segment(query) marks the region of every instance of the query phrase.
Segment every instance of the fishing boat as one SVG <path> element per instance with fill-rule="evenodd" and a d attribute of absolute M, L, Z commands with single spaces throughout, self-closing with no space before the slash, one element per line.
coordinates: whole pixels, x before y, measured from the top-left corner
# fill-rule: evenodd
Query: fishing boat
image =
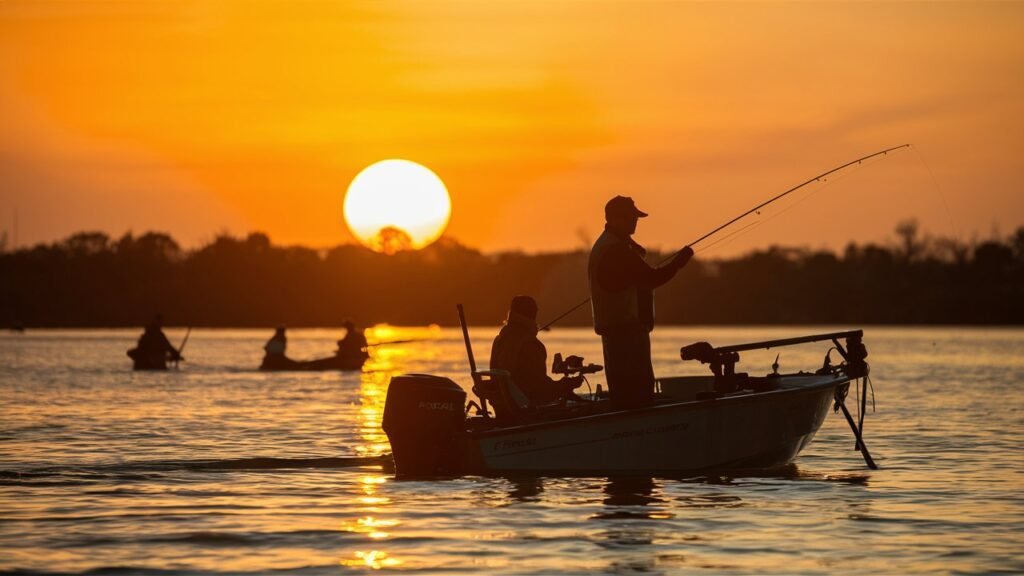
<path fill-rule="evenodd" d="M 466 403 L 466 392 L 450 378 L 415 373 L 391 378 L 382 423 L 391 445 L 398 475 L 426 475 L 530 473 L 622 474 L 685 473 L 719 469 L 773 467 L 789 463 L 809 444 L 827 416 L 829 407 L 842 411 L 857 440 L 855 445 L 869 467 L 876 468 L 862 437 L 868 377 L 867 351 L 859 330 L 719 347 L 703 342 L 681 347 L 681 360 L 696 360 L 711 366 L 712 376 L 662 378 L 656 381 L 657 395 L 652 405 L 630 409 L 617 408 L 606 398 L 532 406 L 506 371 L 476 369 L 462 306 L 458 307 L 477 402 Z M 825 341 L 833 344 L 820 368 L 812 372 L 755 376 L 735 371 L 740 352 Z M 685 245 L 691 248 L 765 207 L 809 185 L 845 169 L 911 146 L 905 143 L 858 158 L 824 172 L 762 202 Z M 859 423 L 855 421 L 844 402 L 851 383 L 862 387 Z M 591 301 L 588 297 L 541 327 L 542 331 Z M 844 358 L 838 365 L 831 365 L 831 348 Z"/>
<path fill-rule="evenodd" d="M 136 347 L 131 349 L 126 352 L 127 356 L 132 359 L 134 371 L 154 371 L 167 370 L 170 359 L 168 353 L 163 350 L 148 354 Z"/>
<path fill-rule="evenodd" d="M 175 369 L 179 367 L 179 362 L 184 360 L 182 354 L 191 334 L 192 326 L 188 327 L 185 335 L 180 345 L 176 348 L 172 348 L 157 324 L 158 335 L 150 336 L 149 327 L 139 340 L 139 345 L 126 351 L 126 355 L 133 360 L 133 371 L 164 371 L 168 369 L 168 363 L 172 363 Z"/>
<path fill-rule="evenodd" d="M 361 370 L 363 365 L 370 356 L 361 349 L 358 354 L 345 354 L 310 360 L 295 360 L 282 355 L 269 355 L 265 356 L 259 368 L 262 371 L 356 371 Z"/>
<path fill-rule="evenodd" d="M 476 400 L 467 404 L 465 391 L 449 378 L 418 374 L 395 376 L 390 383 L 382 422 L 391 444 L 398 476 L 425 476 L 475 474 L 677 474 L 715 470 L 767 468 L 789 464 L 811 441 L 832 408 L 841 409 L 857 440 L 857 447 L 870 467 L 876 467 L 862 439 L 863 415 L 858 425 L 844 403 L 850 384 L 867 386 L 868 367 L 862 331 L 855 330 L 720 347 L 703 342 L 680 348 L 681 359 L 709 364 L 712 375 L 659 378 L 655 403 L 641 408 L 617 409 L 604 397 L 588 402 L 562 402 L 532 407 L 505 371 L 475 369 L 465 330 Z M 843 359 L 833 366 L 829 350 L 821 367 L 813 371 L 779 374 L 775 365 L 771 374 L 755 376 L 735 371 L 741 351 L 828 341 Z"/>

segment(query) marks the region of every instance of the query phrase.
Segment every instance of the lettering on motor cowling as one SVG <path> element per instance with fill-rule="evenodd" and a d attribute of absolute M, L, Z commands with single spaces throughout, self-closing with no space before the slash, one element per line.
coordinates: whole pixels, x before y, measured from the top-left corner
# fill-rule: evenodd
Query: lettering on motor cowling
<path fill-rule="evenodd" d="M 418 409 L 425 410 L 457 411 L 455 404 L 451 402 L 433 402 L 421 401 L 418 405 Z"/>
<path fill-rule="evenodd" d="M 685 430 L 689 428 L 689 422 L 681 422 L 662 426 L 628 430 L 617 432 L 611 435 L 612 439 L 640 436 L 644 436 L 679 430 Z"/>
<path fill-rule="evenodd" d="M 536 438 L 529 438 L 514 440 L 499 440 L 494 443 L 493 448 L 496 451 L 501 451 L 536 446 Z"/>

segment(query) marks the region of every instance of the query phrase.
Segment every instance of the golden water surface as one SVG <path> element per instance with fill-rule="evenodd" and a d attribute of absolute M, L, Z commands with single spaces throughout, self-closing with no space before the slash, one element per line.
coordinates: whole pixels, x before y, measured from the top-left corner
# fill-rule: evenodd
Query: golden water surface
<path fill-rule="evenodd" d="M 418 340 L 412 343 L 376 347 L 363 373 L 263 373 L 256 371 L 268 331 L 194 330 L 180 371 L 132 374 L 124 353 L 138 335 L 133 331 L 34 331 L 0 336 L 0 571 L 51 573 L 338 573 L 380 571 L 515 573 L 863 573 L 1024 571 L 1024 421 L 1024 329 L 866 328 L 878 411 L 867 416 L 866 439 L 881 470 L 866 470 L 843 418 L 831 414 L 816 438 L 791 467 L 768 474 L 682 478 L 470 477 L 439 481 L 397 481 L 383 464 L 390 445 L 379 427 L 389 378 L 399 372 L 434 372 L 468 384 L 465 350 L 457 330 L 381 328 L 369 332 L 371 341 Z M 723 344 L 825 331 L 817 328 L 686 328 L 657 330 L 653 338 L 657 374 L 701 374 L 706 368 L 679 361 L 678 346 L 701 339 Z M 550 352 L 581 354 L 600 363 L 600 341 L 588 330 L 559 330 L 543 335 Z M 300 359 L 329 354 L 339 333 L 328 330 L 293 330 L 288 353 Z M 781 351 L 782 372 L 817 368 L 827 347 L 813 345 Z M 744 354 L 745 371 L 767 373 L 777 351 Z M 486 358 L 495 328 L 474 328 L 476 357 Z"/>

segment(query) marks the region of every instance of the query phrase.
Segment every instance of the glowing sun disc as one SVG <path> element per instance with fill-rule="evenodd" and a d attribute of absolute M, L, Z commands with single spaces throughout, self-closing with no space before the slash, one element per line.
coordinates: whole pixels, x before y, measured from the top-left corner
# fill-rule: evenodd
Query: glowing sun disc
<path fill-rule="evenodd" d="M 377 251 L 389 253 L 404 249 L 417 249 L 425 247 L 439 238 L 448 225 L 451 209 L 451 200 L 445 185 L 436 174 L 424 166 L 408 160 L 390 159 L 377 162 L 363 169 L 351 182 L 345 196 L 343 209 L 345 222 L 352 233 L 361 243 Z"/>

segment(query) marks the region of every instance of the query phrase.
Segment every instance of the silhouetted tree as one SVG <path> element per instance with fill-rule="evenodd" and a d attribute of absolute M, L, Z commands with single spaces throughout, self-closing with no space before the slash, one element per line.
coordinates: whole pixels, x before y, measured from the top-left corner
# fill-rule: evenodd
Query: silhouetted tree
<path fill-rule="evenodd" d="M 471 323 L 496 325 L 503 320 L 508 300 L 516 294 L 531 294 L 539 301 L 542 323 L 588 297 L 586 251 L 529 255 L 515 252 L 487 255 L 445 238 L 422 250 L 382 254 L 351 244 L 324 250 L 274 245 L 265 233 L 255 232 L 242 239 L 223 234 L 197 249 L 185 252 L 168 234 L 150 232 L 137 237 L 129 233 L 115 240 L 100 232 L 80 232 L 56 243 L 0 253 L 0 324 L 21 320 L 32 326 L 126 326 L 143 324 L 159 310 L 173 323 L 201 326 L 333 326 L 349 317 L 364 325 L 380 322 L 399 324 L 455 324 L 454 303 L 465 303 Z M 1024 322 L 1024 226 L 1003 240 L 991 240 L 972 246 L 953 240 L 922 237 L 915 222 L 906 222 L 897 227 L 895 247 L 849 244 L 841 254 L 771 246 L 731 260 L 695 260 L 658 293 L 657 314 L 659 324 L 738 323 L 978 323 L 1019 324 Z M 560 325 L 590 325 L 589 305 L 564 318 Z M 658 262 L 666 255 L 651 253 L 648 260 Z"/>
<path fill-rule="evenodd" d="M 374 248 L 389 255 L 400 251 L 412 249 L 413 245 L 412 240 L 408 233 L 401 229 L 393 226 L 387 226 L 379 230 L 371 242 Z"/>
<path fill-rule="evenodd" d="M 902 255 L 907 261 L 912 260 L 917 256 L 921 246 L 918 240 L 918 224 L 916 220 L 908 220 L 902 222 L 897 225 L 895 231 L 900 240 L 902 251 Z"/>

